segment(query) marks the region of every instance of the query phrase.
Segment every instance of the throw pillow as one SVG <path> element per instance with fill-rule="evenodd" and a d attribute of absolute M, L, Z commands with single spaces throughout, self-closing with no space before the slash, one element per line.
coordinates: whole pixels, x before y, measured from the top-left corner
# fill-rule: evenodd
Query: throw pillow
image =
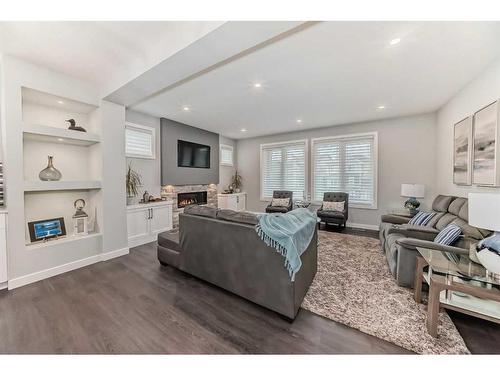
<path fill-rule="evenodd" d="M 323 210 L 326 211 L 336 211 L 343 212 L 344 210 L 345 201 L 338 202 L 324 201 L 323 204 Z"/>
<path fill-rule="evenodd" d="M 409 224 L 414 225 L 418 225 L 423 226 L 427 225 L 430 221 L 435 215 L 435 213 L 433 212 L 418 212 L 409 222 Z"/>
<path fill-rule="evenodd" d="M 289 206 L 290 198 L 272 198 L 271 206 L 274 207 L 287 207 Z"/>
<path fill-rule="evenodd" d="M 439 232 L 437 236 L 435 237 L 434 242 L 437 243 L 444 245 L 450 245 L 452 244 L 459 238 L 462 231 L 460 227 L 454 224 L 450 224 L 447 226 Z"/>

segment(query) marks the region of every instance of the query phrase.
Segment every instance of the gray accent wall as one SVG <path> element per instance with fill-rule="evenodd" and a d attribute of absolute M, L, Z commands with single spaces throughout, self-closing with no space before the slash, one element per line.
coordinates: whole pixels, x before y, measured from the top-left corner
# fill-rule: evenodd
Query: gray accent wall
<path fill-rule="evenodd" d="M 381 215 L 393 209 L 401 209 L 405 199 L 400 196 L 401 183 L 418 183 L 426 185 L 426 196 L 422 204 L 423 209 L 430 207 L 432 200 L 438 192 L 435 188 L 435 155 L 436 115 L 430 114 L 322 128 L 306 131 L 300 131 L 277 135 L 238 140 L 237 145 L 237 151 L 238 169 L 243 178 L 243 190 L 247 192 L 247 210 L 263 212 L 268 202 L 260 200 L 260 144 L 308 139 L 310 152 L 310 139 L 313 138 L 371 132 L 378 131 L 378 209 L 366 209 L 352 208 L 349 212 L 349 221 L 351 225 L 370 227 L 378 225 Z M 311 188 L 310 169 L 309 165 L 307 179 L 308 190 Z"/>
<path fill-rule="evenodd" d="M 219 184 L 219 134 L 204 130 L 171 120 L 165 118 L 161 118 L 160 132 L 161 158 L 161 185 L 192 185 Z M 178 140 L 182 140 L 210 146 L 210 168 L 195 168 L 177 167 L 177 150 Z"/>

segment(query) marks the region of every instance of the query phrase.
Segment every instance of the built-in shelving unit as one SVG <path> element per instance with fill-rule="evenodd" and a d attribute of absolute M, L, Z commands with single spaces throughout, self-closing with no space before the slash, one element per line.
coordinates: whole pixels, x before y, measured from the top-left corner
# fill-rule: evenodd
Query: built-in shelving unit
<path fill-rule="evenodd" d="M 25 181 L 24 191 L 27 192 L 55 191 L 74 190 L 93 190 L 101 188 L 101 181 L 92 181 Z"/>
<path fill-rule="evenodd" d="M 79 241 L 93 241 L 97 238 L 101 238 L 103 234 L 97 233 L 89 233 L 88 235 L 82 236 L 74 236 L 68 235 L 70 236 L 62 237 L 57 239 L 53 239 L 43 242 L 30 243 L 26 243 L 26 249 L 32 250 L 51 247 L 74 242 Z"/>
<path fill-rule="evenodd" d="M 100 142 L 100 138 L 97 134 L 85 132 L 82 132 L 49 126 L 41 125 L 34 125 L 24 124 L 23 129 L 23 135 L 25 140 L 29 140 L 43 142 L 49 142 L 63 144 L 68 144 L 87 147 Z"/>

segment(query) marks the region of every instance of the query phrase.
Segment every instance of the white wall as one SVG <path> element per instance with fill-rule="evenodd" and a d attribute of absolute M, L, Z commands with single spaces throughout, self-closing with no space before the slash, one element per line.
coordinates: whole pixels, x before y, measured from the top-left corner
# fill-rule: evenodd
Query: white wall
<path fill-rule="evenodd" d="M 500 98 L 500 61 L 497 61 L 479 76 L 471 82 L 459 92 L 446 104 L 438 111 L 437 118 L 437 130 L 436 134 L 437 138 L 436 161 L 436 183 L 437 189 L 440 193 L 465 197 L 469 191 L 498 191 L 500 188 L 492 188 L 468 186 L 458 186 L 453 184 L 453 138 L 454 124 L 494 101 Z"/>
<path fill-rule="evenodd" d="M 140 174 L 143 184 L 140 190 L 138 199 L 140 198 L 146 189 L 152 195 L 159 197 L 161 192 L 160 155 L 160 119 L 146 114 L 130 110 L 126 110 L 125 117 L 127 122 L 150 127 L 155 129 L 156 139 L 155 151 L 156 159 L 126 158 L 126 163 L 127 169 L 130 162 L 132 165 L 132 169 Z"/>
<path fill-rule="evenodd" d="M 219 167 L 219 178 L 218 191 L 220 192 L 228 188 L 228 187 L 231 182 L 232 177 L 235 173 L 237 169 L 237 142 L 230 138 L 220 136 L 219 141 L 219 145 L 228 145 L 233 147 L 233 167 L 221 165 Z"/>
<path fill-rule="evenodd" d="M 435 189 L 435 132 L 436 118 L 434 113 L 423 115 L 324 128 L 241 140 L 237 141 L 238 168 L 243 178 L 243 190 L 248 193 L 248 201 L 247 208 L 252 211 L 263 211 L 268 203 L 260 201 L 260 144 L 302 139 L 377 131 L 379 144 L 378 169 L 378 209 L 350 209 L 349 222 L 369 226 L 378 225 L 381 215 L 394 208 L 401 208 L 404 200 L 400 195 L 400 189 L 401 183 L 421 183 L 426 185 L 426 197 L 423 201 L 422 207 L 428 207 L 437 193 Z M 310 190 L 310 172 L 307 180 Z"/>

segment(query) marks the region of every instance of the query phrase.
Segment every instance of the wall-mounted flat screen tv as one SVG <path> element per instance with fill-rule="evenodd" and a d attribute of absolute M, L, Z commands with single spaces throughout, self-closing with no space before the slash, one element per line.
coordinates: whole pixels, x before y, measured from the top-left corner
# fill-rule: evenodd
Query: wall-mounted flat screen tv
<path fill-rule="evenodd" d="M 178 167 L 201 168 L 210 168 L 210 146 L 190 142 L 181 140 L 178 140 Z"/>

